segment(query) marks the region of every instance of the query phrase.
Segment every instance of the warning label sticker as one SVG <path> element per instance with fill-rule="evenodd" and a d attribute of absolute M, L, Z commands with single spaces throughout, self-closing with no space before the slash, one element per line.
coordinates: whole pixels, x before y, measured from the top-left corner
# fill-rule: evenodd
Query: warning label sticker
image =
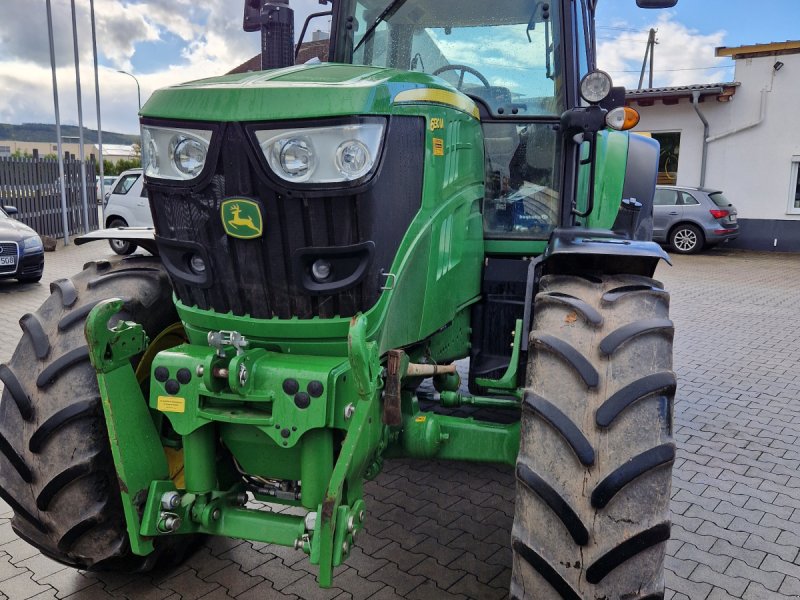
<path fill-rule="evenodd" d="M 157 403 L 157 409 L 162 412 L 183 413 L 185 412 L 185 399 L 181 397 L 159 396 Z"/>

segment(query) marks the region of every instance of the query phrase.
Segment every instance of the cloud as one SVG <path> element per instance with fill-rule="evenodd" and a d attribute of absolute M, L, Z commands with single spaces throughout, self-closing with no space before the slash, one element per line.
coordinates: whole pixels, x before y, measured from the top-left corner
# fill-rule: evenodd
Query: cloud
<path fill-rule="evenodd" d="M 714 49 L 723 44 L 727 32 L 721 30 L 707 35 L 691 29 L 674 19 L 674 14 L 666 12 L 655 22 L 645 27 L 643 32 L 621 32 L 612 40 L 598 40 L 598 67 L 610 73 L 616 85 L 624 85 L 630 89 L 638 88 L 638 81 L 646 47 L 647 29 L 651 27 L 657 29 L 657 42 L 654 55 L 654 87 L 664 87 L 717 82 L 729 80 L 733 77 L 733 69 L 723 69 L 731 62 L 727 59 L 714 57 Z M 616 23 L 614 27 L 625 28 L 630 26 L 624 23 Z M 705 67 L 718 67 L 712 70 Z"/>
<path fill-rule="evenodd" d="M 96 28 L 100 67 L 101 103 L 104 129 L 129 133 L 137 131 L 135 84 L 127 76 L 116 73 L 118 69 L 133 72 L 140 81 L 143 103 L 155 89 L 176 83 L 222 74 L 255 55 L 259 46 L 258 34 L 242 31 L 243 0 L 95 0 Z M 54 115 L 45 5 L 41 0 L 0 0 L 2 11 L 0 22 L 0 116 L 0 122 L 54 122 Z M 77 110 L 70 2 L 66 0 L 52 0 L 55 50 L 62 123 L 77 124 Z M 85 127 L 96 127 L 89 1 L 75 0 Z M 180 47 L 179 51 L 164 52 L 156 65 L 143 72 L 134 70 L 137 54 L 147 43 L 155 47 L 169 39 Z M 306 15 L 321 10 L 317 0 L 293 0 L 298 34 Z M 310 30 L 327 27 L 327 19 L 317 19 Z"/>

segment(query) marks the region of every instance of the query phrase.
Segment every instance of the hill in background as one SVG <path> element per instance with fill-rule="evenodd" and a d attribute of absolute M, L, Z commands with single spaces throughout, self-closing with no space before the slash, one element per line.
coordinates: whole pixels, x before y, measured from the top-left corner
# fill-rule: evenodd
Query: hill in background
<path fill-rule="evenodd" d="M 0 123 L 0 140 L 7 140 L 54 143 L 56 139 L 56 128 L 55 124 L 26 123 L 21 125 Z M 130 145 L 134 143 L 139 143 L 139 136 L 103 131 L 103 144 L 113 144 Z M 73 138 L 69 142 L 76 141 L 79 135 L 79 126 L 69 125 L 62 125 L 62 137 Z M 84 127 L 84 141 L 88 144 L 97 143 L 97 131 Z"/>

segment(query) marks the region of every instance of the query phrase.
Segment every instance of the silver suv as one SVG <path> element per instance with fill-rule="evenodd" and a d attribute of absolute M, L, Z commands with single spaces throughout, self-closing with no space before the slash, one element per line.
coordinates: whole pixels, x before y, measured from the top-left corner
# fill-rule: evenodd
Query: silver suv
<path fill-rule="evenodd" d="M 739 232 L 736 208 L 727 200 L 721 191 L 705 188 L 666 186 L 657 186 L 654 201 L 654 216 L 653 237 L 654 241 L 669 244 L 675 253 L 691 254 L 737 237 Z"/>

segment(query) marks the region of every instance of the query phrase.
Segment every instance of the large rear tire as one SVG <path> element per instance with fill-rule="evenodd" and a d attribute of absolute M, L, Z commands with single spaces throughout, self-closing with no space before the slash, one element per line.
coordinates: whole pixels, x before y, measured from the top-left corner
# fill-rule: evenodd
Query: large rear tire
<path fill-rule="evenodd" d="M 629 599 L 662 598 L 664 593 L 664 555 L 670 530 L 669 501 L 675 449 L 672 433 L 672 412 L 676 380 L 672 368 L 672 323 L 668 318 L 669 297 L 659 282 L 641 276 L 608 276 L 601 278 L 551 276 L 543 277 L 535 304 L 517 470 L 517 495 L 512 536 L 513 556 L 511 597 L 522 599 Z"/>
<path fill-rule="evenodd" d="M 11 523 L 15 533 L 51 558 L 69 566 L 92 570 L 140 571 L 179 563 L 196 544 L 196 537 L 186 536 L 156 540 L 156 550 L 147 557 L 132 555 L 95 373 L 90 363 L 83 325 L 90 310 L 103 299 L 119 296 L 125 300 L 124 311 L 119 317 L 141 323 L 151 339 L 178 320 L 171 297 L 169 279 L 157 259 L 150 257 L 134 257 L 113 263 L 105 261 L 87 264 L 79 275 L 51 283 L 51 297 L 34 313 L 25 315 L 19 320 L 24 334 L 8 365 L 0 365 L 0 378 L 4 385 L 0 411 L 0 496 L 15 511 Z"/>

